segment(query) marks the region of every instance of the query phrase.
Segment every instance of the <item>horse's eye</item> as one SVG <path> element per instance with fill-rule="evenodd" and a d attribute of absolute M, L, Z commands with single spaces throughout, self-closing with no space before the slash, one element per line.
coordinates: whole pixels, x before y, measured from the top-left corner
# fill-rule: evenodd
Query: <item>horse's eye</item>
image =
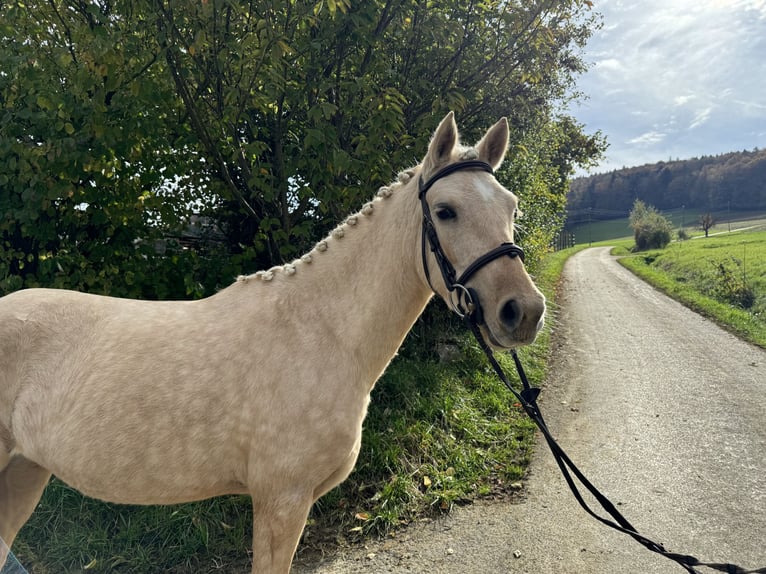
<path fill-rule="evenodd" d="M 457 215 L 453 209 L 449 207 L 441 207 L 436 210 L 436 216 L 441 220 L 448 220 L 456 218 Z"/>

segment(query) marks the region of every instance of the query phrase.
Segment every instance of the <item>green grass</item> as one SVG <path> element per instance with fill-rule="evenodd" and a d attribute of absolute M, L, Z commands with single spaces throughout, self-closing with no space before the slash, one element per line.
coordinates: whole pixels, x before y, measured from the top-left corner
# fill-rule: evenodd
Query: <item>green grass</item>
<path fill-rule="evenodd" d="M 585 245 L 632 236 L 632 231 L 629 225 L 628 218 L 624 218 L 592 222 L 575 226 L 570 231 L 574 233 L 576 245 Z M 716 213 L 716 217 L 719 222 L 711 229 L 709 233 L 720 233 L 752 226 L 756 229 L 766 229 L 766 215 L 761 212 L 734 212 L 730 213 Z M 703 231 L 697 227 L 698 218 L 703 214 L 703 210 L 679 209 L 663 211 L 662 215 L 668 218 L 676 230 L 683 227 L 690 236 L 704 235 Z"/>
<path fill-rule="evenodd" d="M 534 427 L 490 368 L 477 345 L 444 306 L 438 303 L 409 335 L 406 344 L 374 390 L 356 468 L 348 480 L 322 498 L 311 512 L 304 544 L 325 538 L 356 538 L 372 533 L 381 533 L 424 516 L 447 512 L 453 505 L 484 496 L 506 495 L 524 477 L 532 452 Z M 112 505 L 88 499 L 54 478 L 35 513 L 12 548 L 23 565 L 33 574 L 54 574 L 83 571 L 101 573 L 212 572 L 246 570 L 252 532 L 250 498 L 242 496 L 222 497 L 188 505 L 141 507 Z M 519 351 L 531 382 L 544 379 L 550 334 L 550 322 L 535 344 Z M 554 310 L 555 287 L 564 261 L 575 249 L 551 255 L 538 271 L 537 280 Z M 456 360 L 440 361 L 437 351 L 446 344 L 459 350 Z M 513 381 L 517 381 L 511 358 L 503 353 L 499 358 Z"/>
<path fill-rule="evenodd" d="M 692 309 L 710 318 L 742 338 L 766 349 L 766 231 L 749 231 L 713 235 L 670 244 L 666 249 L 642 252 L 620 259 L 622 264 L 642 278 Z M 623 241 L 623 253 L 627 252 Z"/>
<path fill-rule="evenodd" d="M 575 236 L 575 245 L 588 245 L 606 240 L 629 236 L 632 232 L 629 226 L 627 216 L 626 218 L 601 221 L 595 221 L 591 223 L 578 225 L 574 227 L 571 231 Z"/>

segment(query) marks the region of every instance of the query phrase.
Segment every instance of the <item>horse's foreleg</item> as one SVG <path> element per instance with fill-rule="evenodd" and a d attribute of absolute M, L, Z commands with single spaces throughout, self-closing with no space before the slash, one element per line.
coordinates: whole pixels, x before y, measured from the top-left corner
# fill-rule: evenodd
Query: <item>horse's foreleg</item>
<path fill-rule="evenodd" d="M 9 549 L 18 532 L 31 515 L 35 508 L 51 475 L 49 471 L 21 456 L 17 455 L 9 459 L 8 463 L 0 473 L 0 535 Z M 7 550 L 0 544 L 0 570 L 4 564 L 7 557 Z"/>
<path fill-rule="evenodd" d="M 253 574 L 289 574 L 291 563 L 313 501 L 310 495 L 295 495 L 293 496 L 281 496 L 271 501 L 253 501 Z"/>

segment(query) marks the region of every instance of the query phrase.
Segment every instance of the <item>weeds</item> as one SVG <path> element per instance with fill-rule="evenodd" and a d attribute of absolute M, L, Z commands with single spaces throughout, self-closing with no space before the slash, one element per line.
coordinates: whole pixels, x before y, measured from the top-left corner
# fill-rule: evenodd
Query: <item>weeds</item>
<path fill-rule="evenodd" d="M 755 305 L 756 295 L 754 288 L 747 281 L 743 268 L 742 261 L 730 255 L 725 259 L 713 263 L 715 271 L 710 291 L 713 296 L 718 299 L 744 309 L 750 309 Z"/>
<path fill-rule="evenodd" d="M 714 320 L 743 338 L 759 346 L 766 347 L 766 232 L 753 231 L 736 234 L 698 239 L 675 244 L 663 250 L 653 251 L 641 256 L 625 257 L 620 260 L 622 264 L 649 282 L 696 311 Z"/>

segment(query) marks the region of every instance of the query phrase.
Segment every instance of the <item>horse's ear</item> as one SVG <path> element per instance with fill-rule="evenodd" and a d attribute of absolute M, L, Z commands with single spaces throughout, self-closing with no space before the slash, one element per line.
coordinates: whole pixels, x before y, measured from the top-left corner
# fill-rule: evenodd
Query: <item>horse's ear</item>
<path fill-rule="evenodd" d="M 504 117 L 490 128 L 481 140 L 476 146 L 479 157 L 479 159 L 486 162 L 496 169 L 501 165 L 508 145 L 509 137 L 509 128 L 507 119 Z"/>
<path fill-rule="evenodd" d="M 425 158 L 423 162 L 422 176 L 425 180 L 434 172 L 451 160 L 453 150 L 457 144 L 458 138 L 458 132 L 453 112 L 449 112 L 441 122 L 437 128 L 431 141 Z"/>

